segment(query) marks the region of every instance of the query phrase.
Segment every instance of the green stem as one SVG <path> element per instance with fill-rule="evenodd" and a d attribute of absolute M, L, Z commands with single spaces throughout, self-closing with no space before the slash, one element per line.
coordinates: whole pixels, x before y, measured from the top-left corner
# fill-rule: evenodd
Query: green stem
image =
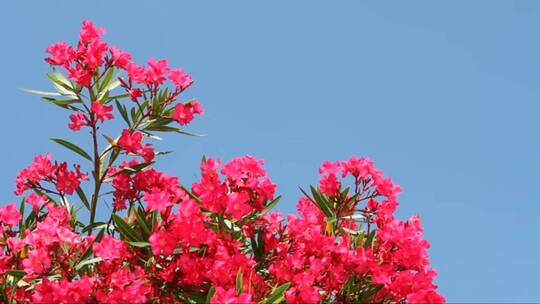
<path fill-rule="evenodd" d="M 99 193 L 101 187 L 100 176 L 100 157 L 98 148 L 97 127 L 97 121 L 96 117 L 94 113 L 90 112 L 90 121 L 92 129 L 93 150 L 94 154 L 94 175 L 93 173 L 94 181 L 94 192 L 92 195 L 90 210 L 90 220 L 89 224 L 92 228 L 95 221 L 95 217 L 97 209 L 97 205 Z M 89 87 L 89 94 L 92 102 L 94 95 L 93 91 Z M 91 235 L 93 228 L 88 230 L 88 235 Z"/>

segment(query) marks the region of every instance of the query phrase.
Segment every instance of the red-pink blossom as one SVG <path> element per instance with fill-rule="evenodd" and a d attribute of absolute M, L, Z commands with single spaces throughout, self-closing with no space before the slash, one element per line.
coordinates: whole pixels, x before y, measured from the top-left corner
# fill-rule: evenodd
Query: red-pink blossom
<path fill-rule="evenodd" d="M 142 133 L 138 131 L 131 131 L 127 129 L 124 129 L 118 141 L 118 145 L 124 150 L 129 153 L 138 153 L 142 148 L 141 141 L 142 143 L 143 137 L 144 137 Z"/>
<path fill-rule="evenodd" d="M 42 248 L 34 249 L 28 252 L 28 258 L 24 259 L 22 262 L 25 271 L 30 274 L 42 274 L 46 272 L 49 268 L 51 264 L 51 259 L 46 249 Z"/>
<path fill-rule="evenodd" d="M 231 304 L 240 303 L 245 304 L 254 303 L 250 294 L 246 293 L 242 293 L 237 295 L 236 289 L 232 288 L 228 289 L 225 289 L 219 286 L 215 288 L 215 292 L 214 296 L 209 303 L 216 304 Z"/>
<path fill-rule="evenodd" d="M 152 251 L 154 255 L 172 255 L 173 251 L 177 245 L 177 241 L 175 237 L 171 233 L 164 231 L 159 231 L 154 233 L 149 237 L 149 241 L 151 245 Z"/>
<path fill-rule="evenodd" d="M 34 212 L 37 213 L 41 208 L 41 206 L 45 205 L 47 200 L 46 196 L 44 195 L 37 195 L 36 193 L 32 193 L 28 195 L 23 199 L 31 205 Z"/>
<path fill-rule="evenodd" d="M 138 98 L 142 96 L 142 91 L 138 88 L 134 88 L 136 89 L 130 89 L 128 93 L 129 93 L 130 99 L 133 101 L 137 101 Z"/>
<path fill-rule="evenodd" d="M 124 242 L 107 235 L 102 238 L 103 239 L 99 242 L 94 243 L 93 248 L 94 255 L 103 259 L 101 260 L 112 261 L 122 259 L 126 254 L 126 248 Z"/>
<path fill-rule="evenodd" d="M 96 116 L 96 119 L 101 121 L 102 122 L 106 121 L 104 120 L 109 120 L 114 118 L 114 116 L 110 113 L 114 107 L 110 106 L 102 105 L 100 101 L 96 100 L 92 103 L 91 110 Z"/>
<path fill-rule="evenodd" d="M 76 114 L 71 114 L 70 117 L 71 123 L 68 124 L 68 126 L 71 130 L 75 131 L 79 131 L 83 125 L 84 126 L 87 125 L 87 120 L 85 115 L 81 112 L 77 112 Z"/>
<path fill-rule="evenodd" d="M 0 223 L 11 227 L 18 224 L 22 216 L 21 215 L 17 209 L 16 205 L 14 203 L 10 203 L 6 205 L 1 207 L 0 208 Z"/>
<path fill-rule="evenodd" d="M 92 42 L 95 40 L 100 39 L 100 35 L 104 34 L 105 30 L 102 28 L 96 28 L 93 23 L 92 21 L 88 21 L 86 20 L 82 22 L 83 25 L 80 31 L 80 41 L 87 44 Z"/>
<path fill-rule="evenodd" d="M 82 86 L 89 87 L 91 83 L 92 75 L 92 73 L 88 70 L 84 68 L 81 64 L 77 64 L 77 65 L 73 67 L 73 66 L 67 68 L 69 73 L 68 72 L 68 77 L 70 78 Z"/>
<path fill-rule="evenodd" d="M 114 65 L 119 68 L 125 68 L 131 61 L 132 55 L 127 52 L 118 48 L 114 47 L 110 47 L 109 49 L 110 49 L 112 60 Z"/>
<path fill-rule="evenodd" d="M 75 58 L 75 53 L 74 49 L 70 46 L 68 46 L 66 42 L 62 41 L 51 45 L 47 47 L 46 52 L 52 55 L 49 57 L 44 60 L 52 65 L 57 65 L 67 67 Z"/>
<path fill-rule="evenodd" d="M 191 75 L 187 74 L 181 69 L 170 69 L 166 71 L 167 75 L 173 84 L 178 88 L 182 90 L 183 90 L 190 86 L 193 82 Z"/>
<path fill-rule="evenodd" d="M 165 78 L 164 76 L 168 69 L 166 60 L 157 60 L 150 58 L 147 63 L 148 63 L 148 68 L 144 71 L 145 79 L 146 84 L 158 85 L 164 82 Z"/>
<path fill-rule="evenodd" d="M 175 107 L 171 117 L 175 120 L 181 125 L 185 125 L 189 123 L 193 120 L 195 114 L 201 115 L 205 112 L 197 101 L 191 101 L 185 104 L 179 102 Z"/>

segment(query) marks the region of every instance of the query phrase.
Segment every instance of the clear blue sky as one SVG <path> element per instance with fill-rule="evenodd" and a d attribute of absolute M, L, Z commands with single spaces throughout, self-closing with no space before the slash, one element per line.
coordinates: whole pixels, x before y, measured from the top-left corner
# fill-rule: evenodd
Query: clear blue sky
<path fill-rule="evenodd" d="M 161 147 L 177 151 L 162 162 L 160 168 L 179 177 L 187 184 L 195 178 L 201 154 L 228 159 L 248 153 L 265 160 L 270 175 L 284 197 L 280 209 L 290 213 L 299 195 L 297 188 L 317 181 L 317 166 L 324 160 L 339 160 L 354 155 L 368 156 L 403 188 L 399 217 L 420 214 L 432 247 L 430 253 L 441 291 L 450 302 L 540 301 L 540 1 L 396 1 L 392 2 L 328 1 L 231 1 L 200 2 L 174 1 L 145 5 L 129 1 L 5 1 L 0 12 L 2 109 L 0 123 L 1 139 L 0 202 L 13 202 L 14 177 L 38 152 L 49 152 L 64 160 L 68 153 L 47 140 L 51 137 L 78 138 L 66 128 L 67 114 L 17 89 L 23 87 L 50 89 L 44 75 L 48 68 L 42 59 L 46 45 L 61 40 L 74 41 L 82 19 L 90 19 L 107 28 L 106 40 L 133 53 L 137 61 L 145 61 L 147 57 L 168 58 L 172 66 L 182 67 L 193 74 L 196 83 L 188 95 L 199 98 L 208 113 L 191 126 L 191 130 L 209 135 L 203 138 L 168 137 Z"/>

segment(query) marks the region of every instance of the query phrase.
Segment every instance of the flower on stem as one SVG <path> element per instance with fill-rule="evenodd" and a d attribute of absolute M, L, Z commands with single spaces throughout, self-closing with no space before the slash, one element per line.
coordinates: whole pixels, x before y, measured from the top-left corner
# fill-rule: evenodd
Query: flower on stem
<path fill-rule="evenodd" d="M 176 105 L 172 114 L 171 118 L 177 121 L 181 125 L 186 125 L 190 123 L 193 119 L 195 114 L 201 115 L 205 112 L 197 101 L 191 101 L 185 104 L 179 103 Z"/>
<path fill-rule="evenodd" d="M 78 64 L 74 67 L 69 67 L 67 68 L 68 72 L 68 77 L 70 78 L 82 86 L 89 87 L 91 83 L 92 73 L 88 70 L 84 68 L 81 64 Z"/>
<path fill-rule="evenodd" d="M 52 65 L 57 65 L 61 66 L 66 67 L 75 59 L 75 53 L 74 49 L 70 46 L 68 46 L 66 42 L 63 41 L 50 45 L 46 50 L 47 53 L 51 54 L 51 57 L 46 58 L 45 61 Z"/>
<path fill-rule="evenodd" d="M 91 110 L 96 116 L 97 120 L 101 121 L 102 123 L 106 120 L 109 120 L 114 118 L 114 116 L 109 112 L 111 112 L 113 108 L 112 106 L 108 106 L 102 105 L 100 101 L 96 100 L 92 103 Z"/>
<path fill-rule="evenodd" d="M 68 125 L 69 128 L 74 131 L 78 131 L 82 128 L 80 127 L 87 125 L 87 120 L 85 115 L 81 112 L 77 112 L 76 114 L 72 114 L 69 116 L 71 121 Z"/>
<path fill-rule="evenodd" d="M 14 203 L 11 203 L 4 206 L 0 207 L 0 223 L 6 225 L 10 227 L 17 225 L 21 218 L 22 217 Z"/>
<path fill-rule="evenodd" d="M 143 137 L 144 137 L 142 133 L 138 131 L 131 131 L 125 128 L 122 132 L 120 137 L 118 141 L 118 146 L 124 150 L 128 153 L 138 153 L 142 148 L 141 141 L 142 143 Z"/>
<path fill-rule="evenodd" d="M 80 31 L 80 41 L 83 43 L 87 44 L 92 42 L 95 40 L 100 39 L 100 35 L 104 34 L 105 30 L 102 28 L 96 28 L 93 23 L 92 21 L 84 20 L 82 23 L 83 25 Z"/>
<path fill-rule="evenodd" d="M 190 86 L 193 82 L 191 75 L 187 74 L 181 69 L 169 69 L 166 73 L 170 80 L 175 85 L 177 89 L 184 90 Z"/>
<path fill-rule="evenodd" d="M 108 49 L 110 50 L 113 64 L 114 65 L 118 68 L 124 68 L 131 62 L 131 58 L 132 58 L 131 54 L 125 51 L 120 49 L 113 46 Z"/>

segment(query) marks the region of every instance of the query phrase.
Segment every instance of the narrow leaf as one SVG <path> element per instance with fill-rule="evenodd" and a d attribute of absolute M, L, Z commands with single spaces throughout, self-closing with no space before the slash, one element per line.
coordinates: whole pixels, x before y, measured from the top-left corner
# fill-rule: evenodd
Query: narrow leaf
<path fill-rule="evenodd" d="M 22 90 L 29 93 L 45 96 L 63 96 L 59 93 L 55 92 L 44 91 L 31 89 L 25 88 L 21 88 L 21 90 Z"/>
<path fill-rule="evenodd" d="M 100 257 L 94 257 L 96 258 L 87 259 L 82 261 L 78 264 L 75 267 L 76 270 L 79 270 L 85 266 L 88 265 L 94 264 L 102 261 L 102 258 Z"/>
<path fill-rule="evenodd" d="M 72 143 L 68 141 L 62 139 L 56 138 L 51 138 L 51 140 L 75 152 L 90 161 L 92 161 L 92 159 L 89 154 L 84 151 L 83 149 Z"/>
<path fill-rule="evenodd" d="M 137 242 L 142 241 L 137 235 L 137 234 L 129 224 L 124 221 L 121 217 L 115 214 L 112 215 L 112 216 L 115 223 L 121 235 L 129 241 L 133 242 Z"/>
<path fill-rule="evenodd" d="M 90 204 L 83 190 L 79 187 L 76 190 L 76 192 L 78 196 L 81 200 L 81 201 L 88 210 L 90 210 Z"/>
<path fill-rule="evenodd" d="M 268 304 L 279 303 L 284 300 L 283 293 L 289 288 L 291 284 L 290 282 L 287 282 L 275 288 L 270 296 L 261 302 L 260 303 Z"/>

